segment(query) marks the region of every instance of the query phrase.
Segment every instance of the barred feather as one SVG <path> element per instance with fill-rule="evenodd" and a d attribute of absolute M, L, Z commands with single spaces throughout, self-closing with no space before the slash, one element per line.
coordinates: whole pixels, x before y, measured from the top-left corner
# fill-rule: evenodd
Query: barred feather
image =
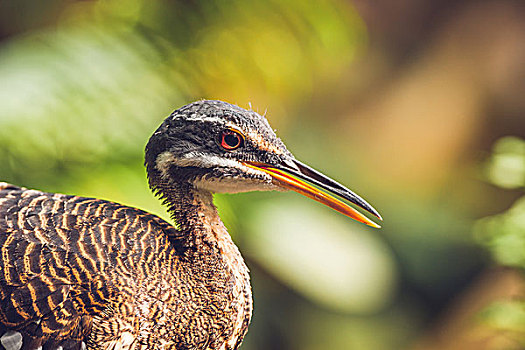
<path fill-rule="evenodd" d="M 0 183 L 0 349 L 122 349 L 156 349 L 215 348 L 233 331 L 231 302 L 234 298 L 231 276 L 227 273 L 221 273 L 224 263 L 216 259 L 211 267 L 207 265 L 208 257 L 205 251 L 200 263 L 188 264 L 186 259 L 193 259 L 180 244 L 180 232 L 158 217 L 140 210 L 104 200 L 46 193 Z M 208 333 L 213 326 L 222 330 L 215 339 L 210 339 Z M 195 275 L 208 276 L 210 281 L 199 280 Z M 215 290 L 209 288 L 211 281 Z"/>

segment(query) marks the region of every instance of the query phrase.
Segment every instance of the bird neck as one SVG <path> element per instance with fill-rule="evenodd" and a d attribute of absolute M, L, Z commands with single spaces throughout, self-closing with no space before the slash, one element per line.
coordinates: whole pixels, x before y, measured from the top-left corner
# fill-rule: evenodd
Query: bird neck
<path fill-rule="evenodd" d="M 220 218 L 213 202 L 213 196 L 211 192 L 198 189 L 187 182 L 174 182 L 167 180 L 171 182 L 156 182 L 152 188 L 158 193 L 162 195 L 172 217 L 177 224 L 177 230 L 170 239 L 179 254 L 179 262 L 185 266 L 185 271 L 192 271 L 191 278 L 198 286 L 208 288 L 209 295 L 205 291 L 203 303 L 210 303 L 213 316 L 216 305 L 220 305 L 231 313 L 234 329 L 231 337 L 221 349 L 230 349 L 237 348 L 245 334 L 251 319 L 253 305 L 249 271 L 238 249 L 232 240 Z M 177 269 L 182 269 L 178 264 Z"/>
<path fill-rule="evenodd" d="M 180 235 L 178 242 L 184 248 L 194 252 L 201 252 L 216 254 L 238 256 L 242 262 L 242 258 L 239 252 L 232 240 L 219 216 L 217 209 L 213 203 L 213 196 L 211 192 L 204 190 L 198 189 L 188 183 L 180 183 L 170 184 L 169 189 L 161 192 L 170 213 L 173 219 L 177 224 Z"/>

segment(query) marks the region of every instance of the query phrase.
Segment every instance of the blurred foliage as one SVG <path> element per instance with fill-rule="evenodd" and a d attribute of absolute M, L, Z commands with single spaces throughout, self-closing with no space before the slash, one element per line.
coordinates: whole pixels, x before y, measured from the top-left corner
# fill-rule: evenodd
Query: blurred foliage
<path fill-rule="evenodd" d="M 495 261 L 499 264 L 518 268 L 525 274 L 525 195 L 523 195 L 507 210 L 503 213 L 478 220 L 475 227 L 475 235 L 478 241 L 489 249 Z M 522 193 L 525 188 L 525 140 L 510 136 L 499 139 L 494 146 L 493 151 L 486 167 L 486 173 L 489 180 L 496 186 L 512 189 L 520 189 Z M 510 300 L 495 302 L 482 313 L 483 319 L 489 326 L 507 334 L 511 338 L 515 339 L 521 346 L 525 347 L 525 297 L 520 300 Z"/>
<path fill-rule="evenodd" d="M 481 219 L 476 223 L 475 232 L 478 241 L 488 247 L 497 262 L 503 265 L 517 267 L 525 271 L 525 196 L 521 196 L 506 212 Z M 495 144 L 493 152 L 487 166 L 486 172 L 491 182 L 499 187 L 521 189 L 522 193 L 525 188 L 525 141 L 515 137 L 506 137 L 501 139 Z"/>
<path fill-rule="evenodd" d="M 517 343 L 519 348 L 525 347 L 525 301 L 500 301 L 492 304 L 483 311 L 480 315 L 482 318 L 482 322 L 502 333 L 506 334 L 508 338 L 512 339 Z"/>

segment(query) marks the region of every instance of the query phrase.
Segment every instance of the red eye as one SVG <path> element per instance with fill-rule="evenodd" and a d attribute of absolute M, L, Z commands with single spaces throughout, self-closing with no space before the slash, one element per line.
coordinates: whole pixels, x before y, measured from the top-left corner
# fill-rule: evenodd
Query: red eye
<path fill-rule="evenodd" d="M 220 146 L 226 150 L 233 150 L 239 148 L 243 143 L 243 137 L 238 132 L 231 130 L 224 130 L 221 135 L 220 142 Z"/>

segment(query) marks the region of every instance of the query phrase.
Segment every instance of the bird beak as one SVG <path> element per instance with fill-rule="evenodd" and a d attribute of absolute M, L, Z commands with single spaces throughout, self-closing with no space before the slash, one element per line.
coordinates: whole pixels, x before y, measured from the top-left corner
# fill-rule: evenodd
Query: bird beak
<path fill-rule="evenodd" d="M 246 166 L 264 172 L 270 175 L 278 185 L 297 192 L 328 206 L 349 217 L 369 226 L 376 228 L 380 228 L 380 226 L 350 206 L 347 202 L 349 202 L 382 220 L 380 214 L 369 204 L 363 199 L 353 192 L 330 178 L 304 164 L 294 159 L 276 166 L 268 164 L 248 161 L 242 162 Z"/>

